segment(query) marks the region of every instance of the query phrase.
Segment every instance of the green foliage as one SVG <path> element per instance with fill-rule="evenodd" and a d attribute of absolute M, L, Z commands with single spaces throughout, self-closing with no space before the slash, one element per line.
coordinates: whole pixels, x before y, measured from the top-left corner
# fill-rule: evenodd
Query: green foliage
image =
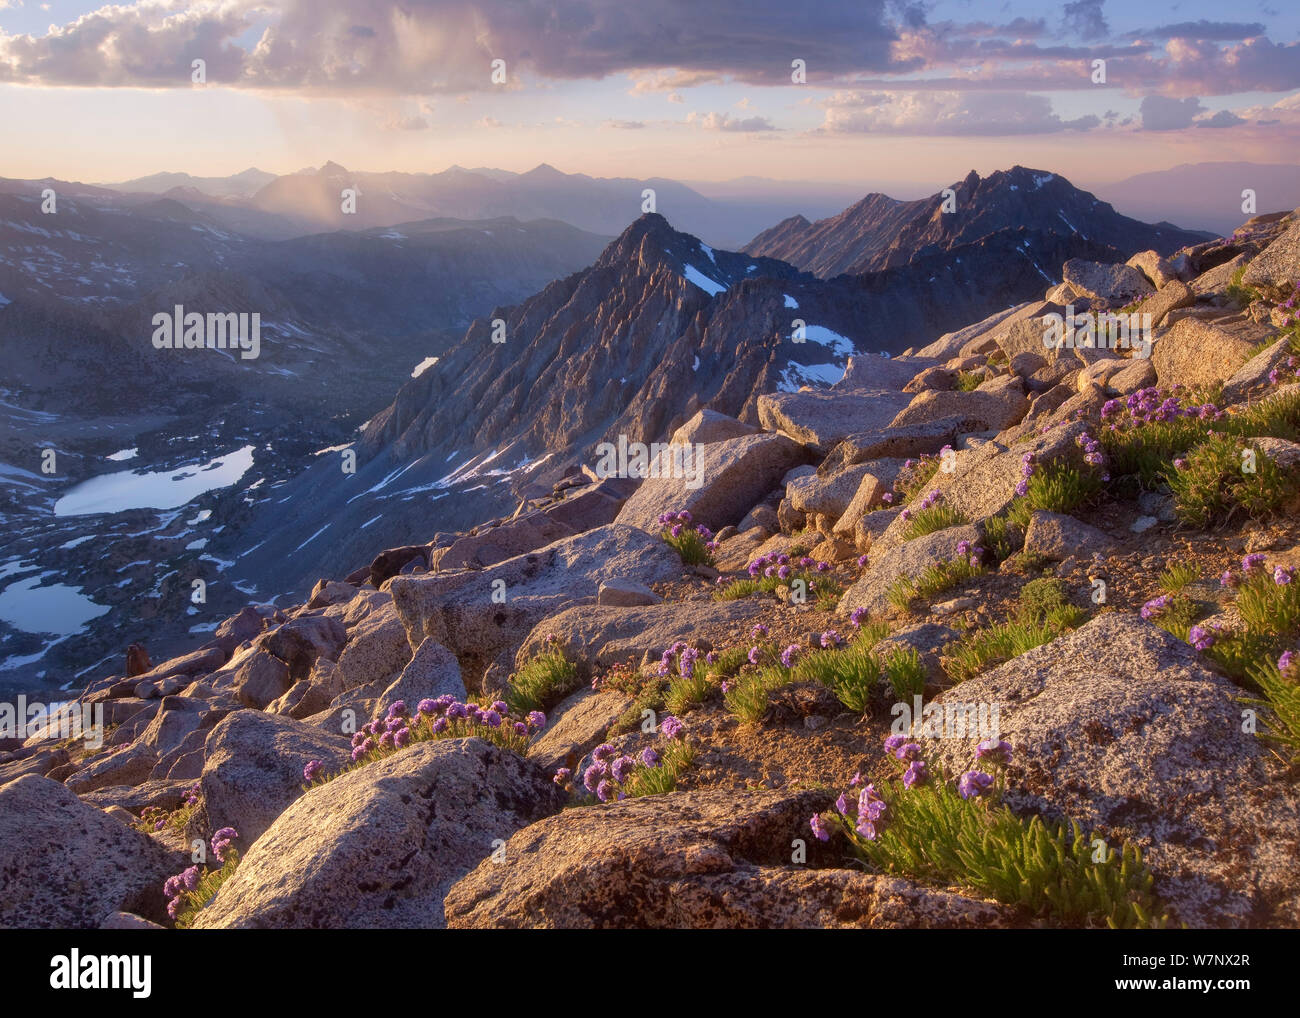
<path fill-rule="evenodd" d="M 1044 577 L 1027 582 L 1021 589 L 1018 596 L 1018 615 L 1022 620 L 1038 622 L 1042 621 L 1054 612 L 1066 607 L 1068 603 L 1064 582 L 1056 577 Z"/>
<path fill-rule="evenodd" d="M 1300 439 L 1300 391 L 1283 394 L 1272 394 L 1251 404 L 1239 412 L 1230 415 L 1218 424 L 1226 433 L 1245 438 L 1270 436 L 1292 441 Z"/>
<path fill-rule="evenodd" d="M 1026 496 L 1015 499 L 1007 511 L 1007 520 L 1022 531 L 1027 530 L 1031 513 L 1040 510 L 1065 514 L 1071 513 L 1096 497 L 1102 489 L 1101 477 L 1094 470 L 1083 470 L 1063 461 L 1038 466 L 1028 480 Z"/>
<path fill-rule="evenodd" d="M 611 727 L 608 733 L 610 737 L 625 734 L 636 730 L 641 726 L 645 711 L 652 711 L 657 715 L 666 710 L 665 693 L 666 683 L 654 681 L 645 685 L 632 704 L 616 721 Z"/>
<path fill-rule="evenodd" d="M 1262 691 L 1259 681 L 1261 663 L 1273 659 L 1300 634 L 1300 578 L 1281 584 L 1277 583 L 1272 570 L 1260 567 L 1238 577 L 1235 595 L 1235 609 L 1243 624 L 1241 629 L 1216 632 L 1212 645 L 1204 652 L 1233 679 L 1246 686 Z M 1185 638 L 1184 634 L 1170 627 L 1165 627 Z"/>
<path fill-rule="evenodd" d="M 888 623 L 882 620 L 864 622 L 852 642 L 856 645 L 864 645 L 869 648 L 873 647 L 883 639 L 890 635 L 891 629 Z"/>
<path fill-rule="evenodd" d="M 1225 524 L 1239 513 L 1259 519 L 1275 513 L 1296 493 L 1296 481 L 1257 448 L 1249 447 L 1253 456 L 1246 455 L 1249 446 L 1234 436 L 1213 435 L 1194 448 L 1166 475 L 1175 500 L 1175 509 L 1181 522 L 1201 530 L 1213 524 Z M 1252 457 L 1255 470 L 1249 472 L 1244 468 Z"/>
<path fill-rule="evenodd" d="M 940 593 L 947 591 L 985 572 L 985 568 L 979 564 L 972 564 L 967 557 L 959 557 L 948 562 L 939 562 L 926 567 L 916 577 L 902 575 L 890 586 L 887 596 L 891 604 L 902 612 L 911 611 L 913 602 L 919 599 L 929 599 Z"/>
<path fill-rule="evenodd" d="M 1197 606 L 1191 599 L 1181 594 L 1172 594 L 1163 608 L 1149 620 L 1181 640 L 1187 641 L 1190 634 L 1190 630 L 1198 614 Z"/>
<path fill-rule="evenodd" d="M 711 688 L 709 681 L 701 668 L 697 668 L 691 677 L 677 676 L 670 680 L 668 690 L 665 696 L 665 705 L 674 714 L 683 714 L 705 700 Z"/>
<path fill-rule="evenodd" d="M 970 633 L 946 647 L 943 662 L 944 669 L 955 682 L 965 681 L 997 665 L 1014 658 L 1033 648 L 1049 642 L 1079 625 L 1086 616 L 1086 612 L 1076 606 L 1064 604 L 1051 607 L 1036 606 L 1035 611 L 1022 610 L 1016 618 Z"/>
<path fill-rule="evenodd" d="M 714 600 L 725 601 L 742 599 L 756 593 L 766 592 L 764 585 L 765 581 L 746 578 L 734 581 L 714 594 Z M 776 584 L 773 584 L 770 589 L 774 589 Z"/>
<path fill-rule="evenodd" d="M 1004 561 L 1023 547 L 1024 539 L 1024 529 L 1012 526 L 1005 515 L 998 515 L 984 520 L 985 544 L 999 563 Z"/>
<path fill-rule="evenodd" d="M 1189 586 L 1197 582 L 1200 577 L 1199 571 L 1192 565 L 1183 563 L 1176 563 L 1161 573 L 1157 580 L 1158 585 L 1163 592 L 1173 595 L 1180 593 Z"/>
<path fill-rule="evenodd" d="M 904 467 L 894 482 L 895 505 L 906 505 L 930 488 L 932 480 L 941 466 L 941 457 L 930 454 L 926 454 L 918 459 L 912 461 L 913 467 Z"/>
<path fill-rule="evenodd" d="M 664 541 L 676 550 L 684 565 L 713 565 L 714 561 L 712 553 L 708 546 L 709 540 L 696 529 L 683 526 L 680 534 L 674 537 L 670 530 L 662 531 Z"/>
<path fill-rule="evenodd" d="M 967 518 L 958 510 L 941 502 L 928 508 L 913 511 L 909 524 L 903 535 L 905 541 L 910 540 L 945 529 L 967 523 Z"/>
<path fill-rule="evenodd" d="M 742 673 L 729 687 L 724 696 L 724 703 L 728 710 L 743 723 L 755 726 L 762 718 L 769 707 L 769 691 L 791 682 L 789 670 L 779 665 L 772 665 L 753 672 Z"/>
<path fill-rule="evenodd" d="M 865 714 L 869 709 L 882 673 L 881 663 L 865 641 L 856 640 L 844 647 L 811 652 L 796 662 L 791 674 L 792 681 L 809 680 L 818 681 L 832 690 L 849 710 Z"/>
<path fill-rule="evenodd" d="M 960 371 L 955 380 L 954 387 L 957 391 L 968 392 L 973 391 L 979 387 L 985 380 L 985 376 L 982 372 L 972 371 Z"/>
<path fill-rule="evenodd" d="M 149 806 L 142 809 L 137 820 L 131 826 L 140 831 L 147 834 L 166 829 L 178 834 L 183 834 L 190 819 L 198 808 L 199 804 L 200 787 L 197 782 L 187 790 L 187 800 L 174 810 L 169 811 L 157 806 Z M 194 798 L 195 802 L 191 804 L 188 798 Z"/>
<path fill-rule="evenodd" d="M 557 703 L 580 684 L 576 665 L 568 660 L 558 647 L 548 646 L 516 672 L 511 678 L 504 699 L 513 712 L 522 715 L 535 710 L 545 710 Z"/>
<path fill-rule="evenodd" d="M 1077 824 L 1059 826 L 1036 817 L 1024 821 L 1004 806 L 978 798 L 964 799 L 947 781 L 933 781 L 887 797 L 887 822 L 875 841 L 861 836 L 846 818 L 836 817 L 858 856 L 874 870 L 905 875 L 940 886 L 961 885 L 1060 925 L 1123 928 L 1161 927 L 1168 921 L 1152 892 L 1153 879 L 1137 849 L 1124 843 L 1118 853 L 1099 838 L 1084 838 Z"/>
<path fill-rule="evenodd" d="M 893 647 L 885 654 L 882 662 L 885 673 L 897 701 L 910 703 L 914 697 L 923 694 L 927 678 L 927 674 L 918 651 L 914 647 Z"/>
<path fill-rule="evenodd" d="M 1179 457 L 1205 438 L 1207 423 L 1199 418 L 1181 416 L 1165 421 L 1125 427 L 1115 431 L 1103 427 L 1098 437 L 1108 458 L 1113 476 L 1136 475 L 1144 487 L 1151 489 L 1162 483 L 1174 459 Z"/>
<path fill-rule="evenodd" d="M 1245 577 L 1237 589 L 1236 600 L 1237 610 L 1248 630 L 1263 635 L 1281 638 L 1291 636 L 1300 631 L 1300 578 L 1284 584 L 1277 584 L 1269 570 L 1257 570 Z"/>
<path fill-rule="evenodd" d="M 1252 705 L 1262 709 L 1266 730 L 1263 736 L 1273 744 L 1290 764 L 1300 763 L 1300 684 L 1295 677 L 1295 664 L 1291 667 L 1289 675 L 1283 675 L 1271 660 L 1263 659 L 1252 665 L 1250 677 L 1264 698 L 1246 701 Z"/>
<path fill-rule="evenodd" d="M 1235 303 L 1239 308 L 1243 308 L 1260 299 L 1260 293 L 1253 288 L 1242 284 L 1242 279 L 1248 266 L 1243 264 L 1235 270 L 1225 291 L 1227 297 Z"/>
<path fill-rule="evenodd" d="M 638 766 L 629 779 L 625 788 L 625 792 L 628 798 L 669 793 L 676 789 L 679 777 L 694 761 L 696 754 L 695 746 L 683 739 L 662 744 L 658 749 L 660 761 L 655 767 Z"/>
<path fill-rule="evenodd" d="M 716 652 L 714 662 L 709 662 L 705 659 L 700 659 L 697 663 L 697 667 L 710 679 L 720 679 L 734 676 L 748 661 L 748 653 L 745 647 L 739 645 Z"/>
<path fill-rule="evenodd" d="M 227 860 L 219 869 L 205 869 L 194 891 L 181 890 L 180 894 L 181 902 L 176 911 L 175 924 L 177 929 L 188 929 L 194 924 L 203 908 L 213 900 L 223 884 L 234 873 L 239 861 L 239 853 L 231 847 L 227 849 Z"/>
<path fill-rule="evenodd" d="M 842 591 L 825 573 L 817 573 L 814 569 L 793 568 L 789 578 L 761 576 L 757 578 L 743 578 L 733 582 L 714 594 L 714 600 L 725 601 L 736 600 L 757 594 L 772 594 L 781 586 L 793 587 L 796 581 L 803 581 L 805 594 L 811 594 L 814 601 L 832 598 L 837 600 Z"/>

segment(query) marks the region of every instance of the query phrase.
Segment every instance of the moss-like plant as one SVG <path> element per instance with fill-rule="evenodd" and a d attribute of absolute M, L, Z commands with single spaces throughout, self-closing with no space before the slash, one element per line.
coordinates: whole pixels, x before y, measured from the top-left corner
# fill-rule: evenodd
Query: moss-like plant
<path fill-rule="evenodd" d="M 548 709 L 577 688 L 580 683 L 576 664 L 568 660 L 561 649 L 552 644 L 547 646 L 526 663 L 511 677 L 504 699 L 511 710 L 519 714 Z"/>
<path fill-rule="evenodd" d="M 1041 511 L 1068 514 L 1087 504 L 1100 493 L 1102 486 L 1100 475 L 1094 470 L 1080 468 L 1065 462 L 1053 462 L 1037 468 L 1027 480 L 1027 493 L 1012 502 L 1006 513 L 1008 522 L 1022 531 L 1026 531 L 1033 511 Z"/>
<path fill-rule="evenodd" d="M 1166 475 L 1175 500 L 1175 509 L 1181 522 L 1201 530 L 1215 524 L 1223 525 L 1238 515 L 1261 518 L 1274 514 L 1297 493 L 1297 481 L 1255 446 L 1230 435 L 1213 435 L 1174 462 L 1173 467 Z"/>
<path fill-rule="evenodd" d="M 987 569 L 972 557 L 960 556 L 950 561 L 935 563 L 926 567 L 916 576 L 901 575 L 891 585 L 887 593 L 888 601 L 900 611 L 911 611 L 916 600 L 927 600 L 983 574 Z"/>
<path fill-rule="evenodd" d="M 1087 615 L 1083 610 L 1073 605 L 1066 605 L 1046 611 L 1041 617 L 1022 616 L 970 633 L 946 647 L 942 663 L 945 671 L 956 682 L 964 681 L 1036 647 L 1052 641 L 1080 624 Z"/>
<path fill-rule="evenodd" d="M 960 885 L 1058 925 L 1078 927 L 1155 928 L 1168 924 L 1168 916 L 1152 891 L 1153 879 L 1136 847 L 1122 843 L 1117 851 L 1096 835 L 1085 838 L 1077 824 L 1057 825 L 1036 816 L 1023 820 L 1000 802 L 1005 778 L 988 757 L 981 763 L 998 776 L 982 771 L 966 772 L 955 784 L 919 756 L 920 745 L 912 744 L 902 787 L 892 782 L 879 791 L 872 785 L 850 790 L 838 799 L 835 811 L 812 818 L 812 828 L 819 838 L 828 839 L 832 828 L 842 831 L 856 856 L 872 871 L 899 874 L 942 887 Z"/>

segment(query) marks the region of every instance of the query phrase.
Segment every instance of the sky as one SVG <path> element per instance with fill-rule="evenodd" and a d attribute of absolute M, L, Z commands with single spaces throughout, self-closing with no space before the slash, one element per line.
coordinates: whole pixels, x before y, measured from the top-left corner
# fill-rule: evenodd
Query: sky
<path fill-rule="evenodd" d="M 1018 163 L 1062 172 L 1081 183 L 1106 182 L 1183 163 L 1234 160 L 1295 164 L 1300 153 L 1300 5 L 1291 0 L 1036 3 L 969 0 L 649 0 L 502 0 L 474 3 L 438 0 L 140 0 L 106 6 L 72 0 L 0 0 L 0 176 L 111 182 L 165 170 L 220 177 L 252 166 L 280 174 L 333 160 L 353 170 L 435 172 L 454 165 L 525 171 L 545 161 L 568 173 L 709 182 L 749 176 L 836 186 L 893 185 L 900 197 L 919 196 L 975 170 L 984 173 Z M 204 81 L 194 82 L 194 60 L 203 60 Z"/>

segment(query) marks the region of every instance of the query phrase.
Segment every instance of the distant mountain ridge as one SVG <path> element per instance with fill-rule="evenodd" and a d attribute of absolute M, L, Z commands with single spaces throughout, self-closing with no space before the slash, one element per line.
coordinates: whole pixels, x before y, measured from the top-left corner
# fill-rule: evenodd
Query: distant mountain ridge
<path fill-rule="evenodd" d="M 646 188 L 654 190 L 657 209 L 714 244 L 735 248 L 790 209 L 795 199 L 757 196 L 711 199 L 682 182 L 665 178 L 606 178 L 562 171 L 545 162 L 523 173 L 489 168 L 467 169 L 456 164 L 438 173 L 354 171 L 332 160 L 321 165 L 278 176 L 251 169 L 229 178 L 196 177 L 183 173 L 162 173 L 107 186 L 129 194 L 153 193 L 185 201 L 230 229 L 278 239 L 339 229 L 361 230 L 438 217 L 474 220 L 513 216 L 522 220 L 556 219 L 591 233 L 615 236 L 641 213 Z M 839 205 L 833 198 L 809 197 L 808 205 L 827 214 Z M 355 213 L 341 210 L 341 191 L 356 190 Z"/>
<path fill-rule="evenodd" d="M 779 258 L 825 278 L 844 273 L 857 274 L 901 265 L 930 250 L 948 250 L 1004 230 L 1028 229 L 1042 233 L 1074 234 L 1112 247 L 1117 253 L 1151 249 L 1166 253 L 1213 236 L 1164 224 L 1151 225 L 1117 214 L 1111 206 L 1054 173 L 1018 166 L 981 177 L 974 171 L 951 186 L 953 212 L 944 212 L 944 192 L 917 201 L 901 202 L 882 194 L 871 194 L 836 216 L 813 223 L 797 216 L 761 233 L 742 249 L 747 253 Z"/>

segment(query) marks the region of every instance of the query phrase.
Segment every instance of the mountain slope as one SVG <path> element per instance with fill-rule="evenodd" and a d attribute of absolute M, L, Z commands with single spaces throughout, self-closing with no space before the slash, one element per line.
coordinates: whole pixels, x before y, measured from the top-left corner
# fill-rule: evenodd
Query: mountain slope
<path fill-rule="evenodd" d="M 1166 253 L 1209 237 L 1163 224 L 1152 226 L 1117 214 L 1112 207 L 1055 174 L 1017 166 L 982 178 L 973 171 L 953 186 L 955 211 L 943 213 L 941 193 L 913 202 L 902 202 L 874 193 L 833 218 L 812 223 L 790 219 L 757 236 L 743 249 L 746 253 L 780 258 L 823 277 L 877 270 L 902 264 L 931 249 L 948 250 L 1003 230 L 1027 229 L 1042 234 L 1074 235 L 1111 247 L 1114 260 L 1121 261 L 1138 250 L 1153 249 Z"/>

